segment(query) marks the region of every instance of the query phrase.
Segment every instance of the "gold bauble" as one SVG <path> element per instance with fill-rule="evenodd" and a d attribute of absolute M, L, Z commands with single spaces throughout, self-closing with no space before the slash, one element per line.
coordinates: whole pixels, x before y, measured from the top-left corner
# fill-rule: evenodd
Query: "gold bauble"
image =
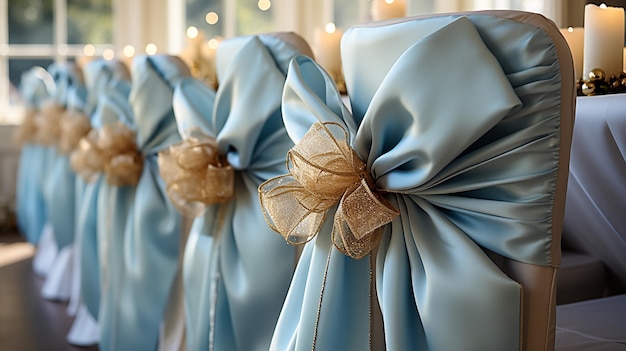
<path fill-rule="evenodd" d="M 590 96 L 595 95 L 596 87 L 594 83 L 592 82 L 584 82 L 582 86 L 582 93 L 587 96 Z"/>
<path fill-rule="evenodd" d="M 598 81 L 603 81 L 606 79 L 606 75 L 604 71 L 602 69 L 598 68 L 594 68 L 588 73 L 588 77 L 589 81 L 593 82 Z"/>

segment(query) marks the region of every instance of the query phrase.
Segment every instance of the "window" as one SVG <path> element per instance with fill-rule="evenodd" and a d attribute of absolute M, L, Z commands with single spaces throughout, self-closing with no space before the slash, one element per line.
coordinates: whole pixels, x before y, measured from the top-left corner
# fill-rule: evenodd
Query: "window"
<path fill-rule="evenodd" d="M 112 31 L 113 21 L 112 0 L 0 0 L 0 78 L 0 124 L 19 122 L 21 103 L 17 92 L 23 72 L 35 65 L 46 67 L 55 61 L 74 60 L 77 56 L 102 54 L 105 49 L 112 47 Z"/>

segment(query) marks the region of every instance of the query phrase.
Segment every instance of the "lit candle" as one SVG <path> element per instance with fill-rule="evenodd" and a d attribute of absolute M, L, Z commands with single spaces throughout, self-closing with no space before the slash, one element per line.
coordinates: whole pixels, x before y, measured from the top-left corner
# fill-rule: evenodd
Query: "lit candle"
<path fill-rule="evenodd" d="M 372 19 L 376 21 L 379 20 L 384 20 L 394 18 L 398 18 L 406 16 L 406 4 L 405 0 L 373 0 L 371 9 L 372 15 Z"/>
<path fill-rule="evenodd" d="M 316 50 L 315 55 L 316 60 L 333 78 L 337 79 L 341 74 L 341 65 L 340 44 L 343 33 L 340 29 L 337 29 L 333 23 L 328 23 L 324 31 L 318 28 L 315 32 L 315 41 L 314 41 Z"/>
<path fill-rule="evenodd" d="M 575 28 L 570 27 L 566 29 L 561 29 L 561 32 L 568 44 L 573 58 L 575 78 L 577 80 L 583 76 L 583 64 L 584 42 L 584 29 L 579 27 Z"/>
<path fill-rule="evenodd" d="M 583 72 L 585 76 L 592 70 L 596 68 L 602 69 L 606 74 L 607 80 L 611 75 L 622 71 L 623 67 L 624 25 L 624 9 L 617 7 L 608 7 L 604 4 L 599 7 L 592 4 L 585 5 L 584 32 L 584 51 Z"/>

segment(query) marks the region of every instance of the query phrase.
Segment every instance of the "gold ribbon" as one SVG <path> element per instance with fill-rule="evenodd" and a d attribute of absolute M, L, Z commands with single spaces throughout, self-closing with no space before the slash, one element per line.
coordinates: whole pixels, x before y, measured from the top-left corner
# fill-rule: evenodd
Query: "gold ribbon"
<path fill-rule="evenodd" d="M 180 143 L 173 145 L 159 153 L 158 161 L 160 174 L 167 185 L 167 194 L 172 203 L 186 216 L 193 217 L 201 215 L 207 205 L 223 203 L 231 199 L 234 193 L 234 170 L 223 156 L 219 155 L 216 140 L 195 129 L 191 135 Z"/>
<path fill-rule="evenodd" d="M 332 239 L 334 244 L 339 251 L 355 259 L 361 259 L 374 249 L 379 243 L 382 236 L 384 226 L 400 215 L 383 196 L 377 191 L 364 163 L 347 143 L 347 133 L 341 125 L 334 123 L 325 123 L 315 122 L 300 142 L 287 153 L 287 165 L 290 174 L 272 178 L 259 186 L 260 203 L 268 225 L 283 236 L 290 244 L 301 244 L 310 241 L 319 231 L 329 209 L 338 204 L 333 224 Z M 336 138 L 326 126 L 335 126 L 343 132 L 343 138 Z"/>
<path fill-rule="evenodd" d="M 59 141 L 59 149 L 61 153 L 68 154 L 76 148 L 80 140 L 89 133 L 91 129 L 91 125 L 89 120 L 85 114 L 73 109 L 68 109 L 61 120 L 61 131 Z"/>
<path fill-rule="evenodd" d="M 22 122 L 15 132 L 14 137 L 15 142 L 20 145 L 33 142 L 36 140 L 37 130 L 37 122 L 36 122 L 38 111 L 32 108 L 26 108 L 23 117 Z"/>
<path fill-rule="evenodd" d="M 36 139 L 41 145 L 48 146 L 55 146 L 58 144 L 61 133 L 61 121 L 64 115 L 65 108 L 52 100 L 48 100 L 42 104 L 40 111 L 36 118 Z"/>
<path fill-rule="evenodd" d="M 85 181 L 90 182 L 94 181 L 99 173 L 105 172 L 107 183 L 116 186 L 136 185 L 139 180 L 143 167 L 143 157 L 137 148 L 135 141 L 135 133 L 128 128 L 123 122 L 118 122 L 107 125 L 98 130 L 93 129 L 84 137 L 80 140 L 78 146 L 71 156 L 71 166 Z"/>

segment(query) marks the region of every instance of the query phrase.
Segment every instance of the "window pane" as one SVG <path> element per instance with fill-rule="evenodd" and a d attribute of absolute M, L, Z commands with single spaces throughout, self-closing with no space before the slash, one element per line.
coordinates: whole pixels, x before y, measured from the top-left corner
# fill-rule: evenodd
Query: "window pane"
<path fill-rule="evenodd" d="M 8 64 L 9 68 L 10 90 L 10 105 L 15 105 L 20 104 L 18 90 L 21 78 L 22 73 L 28 70 L 34 66 L 40 66 L 46 68 L 54 61 L 51 59 L 41 58 L 39 59 L 9 59 Z"/>
<path fill-rule="evenodd" d="M 105 44 L 112 43 L 112 25 L 113 21 L 112 14 L 112 0 L 67 0 L 67 7 L 68 21 L 67 25 L 68 35 L 68 44 Z"/>
<path fill-rule="evenodd" d="M 204 33 L 206 38 L 212 38 L 218 36 L 223 36 L 223 31 L 224 15 L 222 1 L 220 0 L 186 0 L 186 19 L 187 27 L 194 26 Z M 224 0 L 228 2 L 233 0 Z"/>
<path fill-rule="evenodd" d="M 237 15 L 236 19 L 237 27 L 236 31 L 238 35 L 249 35 L 269 32 L 273 31 L 273 8 L 271 0 L 237 0 L 237 8 L 236 6 Z"/>
<path fill-rule="evenodd" d="M 53 44 L 53 8 L 53 0 L 8 0 L 9 44 Z"/>

